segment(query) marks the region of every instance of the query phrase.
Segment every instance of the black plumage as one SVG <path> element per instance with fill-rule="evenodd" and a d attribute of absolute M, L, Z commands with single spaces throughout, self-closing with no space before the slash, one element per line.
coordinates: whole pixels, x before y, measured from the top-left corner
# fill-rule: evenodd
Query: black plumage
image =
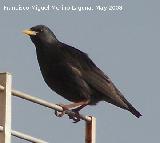
<path fill-rule="evenodd" d="M 137 117 L 139 118 L 141 115 L 124 97 L 122 94 L 115 86 L 108 76 L 103 73 L 93 62 L 88 56 L 87 54 L 73 47 L 63 43 L 59 41 L 51 30 L 47 27 L 43 25 L 38 25 L 36 26 L 24 31 L 25 34 L 29 35 L 36 48 L 37 56 L 41 72 L 45 81 L 49 87 L 57 93 L 73 103 L 72 106 L 66 106 L 68 107 L 72 107 L 76 106 L 81 105 L 78 109 L 79 110 L 87 105 L 94 105 L 100 101 L 105 101 L 115 105 L 119 107 L 129 111 Z"/>

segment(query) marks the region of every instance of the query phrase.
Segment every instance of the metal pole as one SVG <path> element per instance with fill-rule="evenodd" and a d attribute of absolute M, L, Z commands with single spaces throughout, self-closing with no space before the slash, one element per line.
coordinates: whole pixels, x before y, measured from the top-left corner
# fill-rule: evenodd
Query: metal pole
<path fill-rule="evenodd" d="M 61 107 L 57 105 L 41 99 L 36 97 L 34 97 L 25 93 L 19 92 L 21 91 L 11 90 L 11 75 L 8 73 L 0 73 L 0 143 L 10 143 L 11 141 L 11 134 L 14 136 L 19 137 L 22 139 L 29 140 L 27 141 L 34 140 L 34 142 L 36 138 L 32 138 L 32 137 L 16 131 L 11 131 L 11 95 L 13 95 L 30 101 L 55 110 L 62 111 L 63 111 L 62 107 Z M 85 143 L 96 143 L 96 118 L 90 116 L 86 116 L 80 115 L 80 118 L 86 121 L 85 136 Z M 66 114 L 73 115 L 75 114 L 71 111 L 67 111 Z M 40 143 L 40 141 L 43 142 L 42 140 L 38 140 Z"/>
<path fill-rule="evenodd" d="M 11 143 L 11 75 L 8 73 L 0 73 L 0 82 L 1 84 L 4 88 L 3 92 L 1 89 L 0 94 L 0 126 L 2 126 L 3 130 L 4 131 L 0 132 L 0 143 Z"/>
<path fill-rule="evenodd" d="M 34 143 L 49 143 L 40 139 L 35 138 L 29 135 L 16 131 L 11 130 L 13 131 L 11 131 L 12 136 L 14 136 L 21 139 Z"/>
<path fill-rule="evenodd" d="M 3 128 L 4 127 L 0 126 L 0 132 L 3 132 Z"/>
<path fill-rule="evenodd" d="M 53 109 L 59 111 L 63 111 L 63 108 L 57 105 L 44 100 L 37 97 L 32 96 L 28 94 L 24 93 L 20 91 L 14 90 L 11 91 L 11 92 L 13 96 L 15 96 L 29 101 L 34 103 L 39 104 L 45 107 L 47 107 L 51 109 Z M 81 119 L 86 121 L 89 122 L 91 121 L 91 117 L 82 115 L 81 114 L 79 115 Z M 66 111 L 66 114 L 73 115 L 74 115 L 74 112 L 73 112 L 69 110 L 70 111 Z M 4 88 L 1 84 L 0 86 L 0 90 L 4 90 Z"/>
<path fill-rule="evenodd" d="M 91 122 L 86 122 L 85 135 L 85 143 L 96 143 L 96 118 L 94 117 L 90 117 L 92 118 Z"/>

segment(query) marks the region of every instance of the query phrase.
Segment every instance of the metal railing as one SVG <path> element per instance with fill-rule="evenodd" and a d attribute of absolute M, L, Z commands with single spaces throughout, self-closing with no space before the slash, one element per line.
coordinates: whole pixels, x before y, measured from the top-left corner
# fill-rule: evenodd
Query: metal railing
<path fill-rule="evenodd" d="M 17 131 L 11 130 L 11 135 L 24 140 L 35 143 L 47 143 L 47 142 L 40 139 L 35 138 L 31 136 Z M 3 132 L 4 130 L 3 126 L 0 126 L 0 132 Z M 1 139 L 0 138 L 0 140 L 1 140 Z"/>
<path fill-rule="evenodd" d="M 16 90 L 12 90 L 11 87 L 11 75 L 8 73 L 0 73 L 0 143 L 10 143 L 11 141 L 11 135 L 28 141 L 36 143 L 47 143 L 47 142 L 40 139 L 38 139 L 20 132 L 12 130 L 11 127 L 11 95 L 21 98 L 40 105 L 57 111 L 62 112 L 63 110 L 63 108 L 57 105 L 44 100 L 27 94 Z M 86 122 L 85 135 L 85 143 L 93 143 L 97 142 L 95 141 L 96 133 L 95 135 L 96 129 L 96 120 L 94 117 L 90 116 L 88 116 L 80 115 L 80 118 Z M 74 112 L 70 111 L 66 111 L 65 114 L 72 115 L 74 116 Z"/>

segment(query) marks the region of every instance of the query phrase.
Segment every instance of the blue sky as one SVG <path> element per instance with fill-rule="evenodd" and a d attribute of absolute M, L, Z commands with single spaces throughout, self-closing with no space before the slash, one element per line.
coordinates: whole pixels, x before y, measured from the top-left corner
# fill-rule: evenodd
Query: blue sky
<path fill-rule="evenodd" d="M 159 124 L 160 117 L 159 104 L 160 97 L 159 92 L 160 69 L 159 65 L 160 57 L 159 27 L 160 23 L 159 16 L 159 1 L 146 1 L 142 0 L 128 1 L 90 1 L 53 1 L 49 0 L 45 1 L 40 0 L 28 1 L 30 0 L 20 1 L 17 0 L 13 1 L 1 1 L 0 10 L 1 24 L 0 28 L 1 32 L 0 72 L 6 71 L 11 73 L 13 77 L 13 88 L 55 103 L 70 103 L 50 90 L 44 82 L 39 69 L 34 46 L 28 37 L 22 34 L 22 30 L 29 28 L 38 24 L 44 24 L 51 28 L 59 40 L 75 47 L 87 53 L 97 65 L 101 69 L 108 75 L 125 96 L 143 115 L 139 120 L 128 112 L 106 103 L 102 102 L 95 106 L 89 106 L 80 112 L 86 115 L 94 115 L 97 119 L 97 143 L 105 142 L 114 143 L 119 142 L 128 143 L 143 142 L 147 143 L 160 141 L 159 136 L 160 129 Z M 73 142 L 80 143 L 84 142 L 84 121 L 74 124 L 66 116 L 60 119 L 54 116 L 54 111 L 44 108 L 23 100 L 13 97 L 12 104 L 12 128 L 45 140 L 50 143 L 57 142 L 61 143 L 68 142 Z M 94 8 L 98 5 L 104 6 L 115 5 L 123 5 L 123 11 L 108 11 L 104 12 L 95 10 L 82 12 L 74 11 L 43 11 L 39 12 L 31 10 L 27 11 L 4 11 L 4 5 L 9 7 L 14 6 L 31 6 L 36 5 L 40 6 L 44 5 L 61 6 L 93 6 Z M 13 143 L 21 142 L 25 142 L 13 137 Z"/>

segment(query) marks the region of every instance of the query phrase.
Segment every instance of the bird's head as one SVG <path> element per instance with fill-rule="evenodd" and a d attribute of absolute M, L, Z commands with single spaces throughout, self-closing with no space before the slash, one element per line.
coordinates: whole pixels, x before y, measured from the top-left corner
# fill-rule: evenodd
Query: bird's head
<path fill-rule="evenodd" d="M 47 27 L 44 25 L 38 25 L 36 26 L 35 26 L 29 29 L 23 31 L 24 34 L 29 35 L 31 39 L 34 44 L 41 44 L 45 43 L 45 44 L 49 43 L 47 44 L 53 43 L 57 41 L 56 37 L 52 31 Z"/>

